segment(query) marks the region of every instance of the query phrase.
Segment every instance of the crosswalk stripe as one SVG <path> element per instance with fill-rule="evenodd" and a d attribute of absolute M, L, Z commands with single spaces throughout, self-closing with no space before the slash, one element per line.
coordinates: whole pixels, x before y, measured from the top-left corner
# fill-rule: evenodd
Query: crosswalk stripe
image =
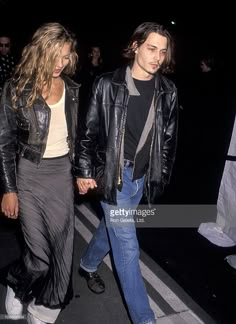
<path fill-rule="evenodd" d="M 178 315 L 186 321 L 186 323 L 191 324 L 204 324 L 204 322 L 200 319 L 199 318 L 196 314 L 191 311 L 193 310 L 189 310 L 185 312 L 183 312 L 180 314 Z"/>
<path fill-rule="evenodd" d="M 180 312 L 188 310 L 188 307 L 180 300 L 178 296 L 175 295 L 170 289 L 170 288 L 165 285 L 145 264 L 140 259 L 140 265 L 143 277 L 148 281 L 151 285 L 161 296 L 165 296 L 165 300 L 176 312 Z"/>
<path fill-rule="evenodd" d="M 100 221 L 99 221 L 98 217 L 96 217 L 92 211 L 83 204 L 79 205 L 74 206 L 88 219 L 86 220 L 89 220 L 92 225 L 96 228 L 98 227 Z"/>
<path fill-rule="evenodd" d="M 178 314 L 174 314 L 158 319 L 158 324 L 203 324 L 205 323 L 198 318 L 196 318 L 195 314 L 191 311 L 189 310 Z"/>

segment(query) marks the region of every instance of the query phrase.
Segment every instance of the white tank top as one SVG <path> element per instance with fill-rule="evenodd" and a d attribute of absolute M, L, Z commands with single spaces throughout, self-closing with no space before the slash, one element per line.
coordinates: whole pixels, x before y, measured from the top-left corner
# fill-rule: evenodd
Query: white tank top
<path fill-rule="evenodd" d="M 51 116 L 48 136 L 46 148 L 43 158 L 50 158 L 62 156 L 68 153 L 69 150 L 67 138 L 68 138 L 68 133 L 65 115 L 65 88 L 64 86 L 63 94 L 61 98 L 57 103 L 52 105 L 48 105 L 51 110 Z"/>

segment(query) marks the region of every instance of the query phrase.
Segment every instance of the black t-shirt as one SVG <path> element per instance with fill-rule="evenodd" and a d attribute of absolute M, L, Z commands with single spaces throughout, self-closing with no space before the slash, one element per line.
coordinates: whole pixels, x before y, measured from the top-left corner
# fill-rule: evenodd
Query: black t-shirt
<path fill-rule="evenodd" d="M 136 150 L 148 115 L 152 100 L 154 92 L 155 78 L 147 81 L 133 79 L 136 87 L 141 96 L 130 96 L 128 106 L 127 113 L 127 117 L 125 130 L 124 145 L 124 158 L 129 160 L 134 161 L 135 155 Z"/>

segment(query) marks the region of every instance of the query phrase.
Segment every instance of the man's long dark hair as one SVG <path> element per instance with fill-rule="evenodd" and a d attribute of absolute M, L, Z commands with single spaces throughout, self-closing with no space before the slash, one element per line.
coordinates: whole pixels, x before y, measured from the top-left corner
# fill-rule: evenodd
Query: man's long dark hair
<path fill-rule="evenodd" d="M 134 62 L 135 54 L 134 43 L 136 43 L 138 48 L 139 47 L 145 42 L 148 37 L 150 33 L 157 33 L 162 36 L 167 38 L 167 51 L 165 59 L 162 64 L 160 70 L 164 73 L 169 73 L 173 71 L 174 65 L 174 57 L 173 59 L 174 45 L 173 40 L 168 30 L 163 26 L 155 22 L 144 22 L 136 28 L 132 35 L 127 47 L 124 49 L 123 53 L 123 57 L 127 59 L 132 64 L 133 60 Z"/>

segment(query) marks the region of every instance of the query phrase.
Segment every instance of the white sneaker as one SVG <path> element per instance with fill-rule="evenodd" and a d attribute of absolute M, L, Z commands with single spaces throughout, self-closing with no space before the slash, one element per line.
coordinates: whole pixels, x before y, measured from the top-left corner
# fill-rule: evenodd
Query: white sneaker
<path fill-rule="evenodd" d="M 7 312 L 9 318 L 13 320 L 17 320 L 22 318 L 23 306 L 23 305 L 19 299 L 15 297 L 15 294 L 12 288 L 8 286 L 7 287 L 7 291 L 5 303 L 6 312 Z"/>
<path fill-rule="evenodd" d="M 28 312 L 27 315 L 27 323 L 30 324 L 47 324 L 46 322 L 42 321 L 34 316 L 34 315 Z"/>

